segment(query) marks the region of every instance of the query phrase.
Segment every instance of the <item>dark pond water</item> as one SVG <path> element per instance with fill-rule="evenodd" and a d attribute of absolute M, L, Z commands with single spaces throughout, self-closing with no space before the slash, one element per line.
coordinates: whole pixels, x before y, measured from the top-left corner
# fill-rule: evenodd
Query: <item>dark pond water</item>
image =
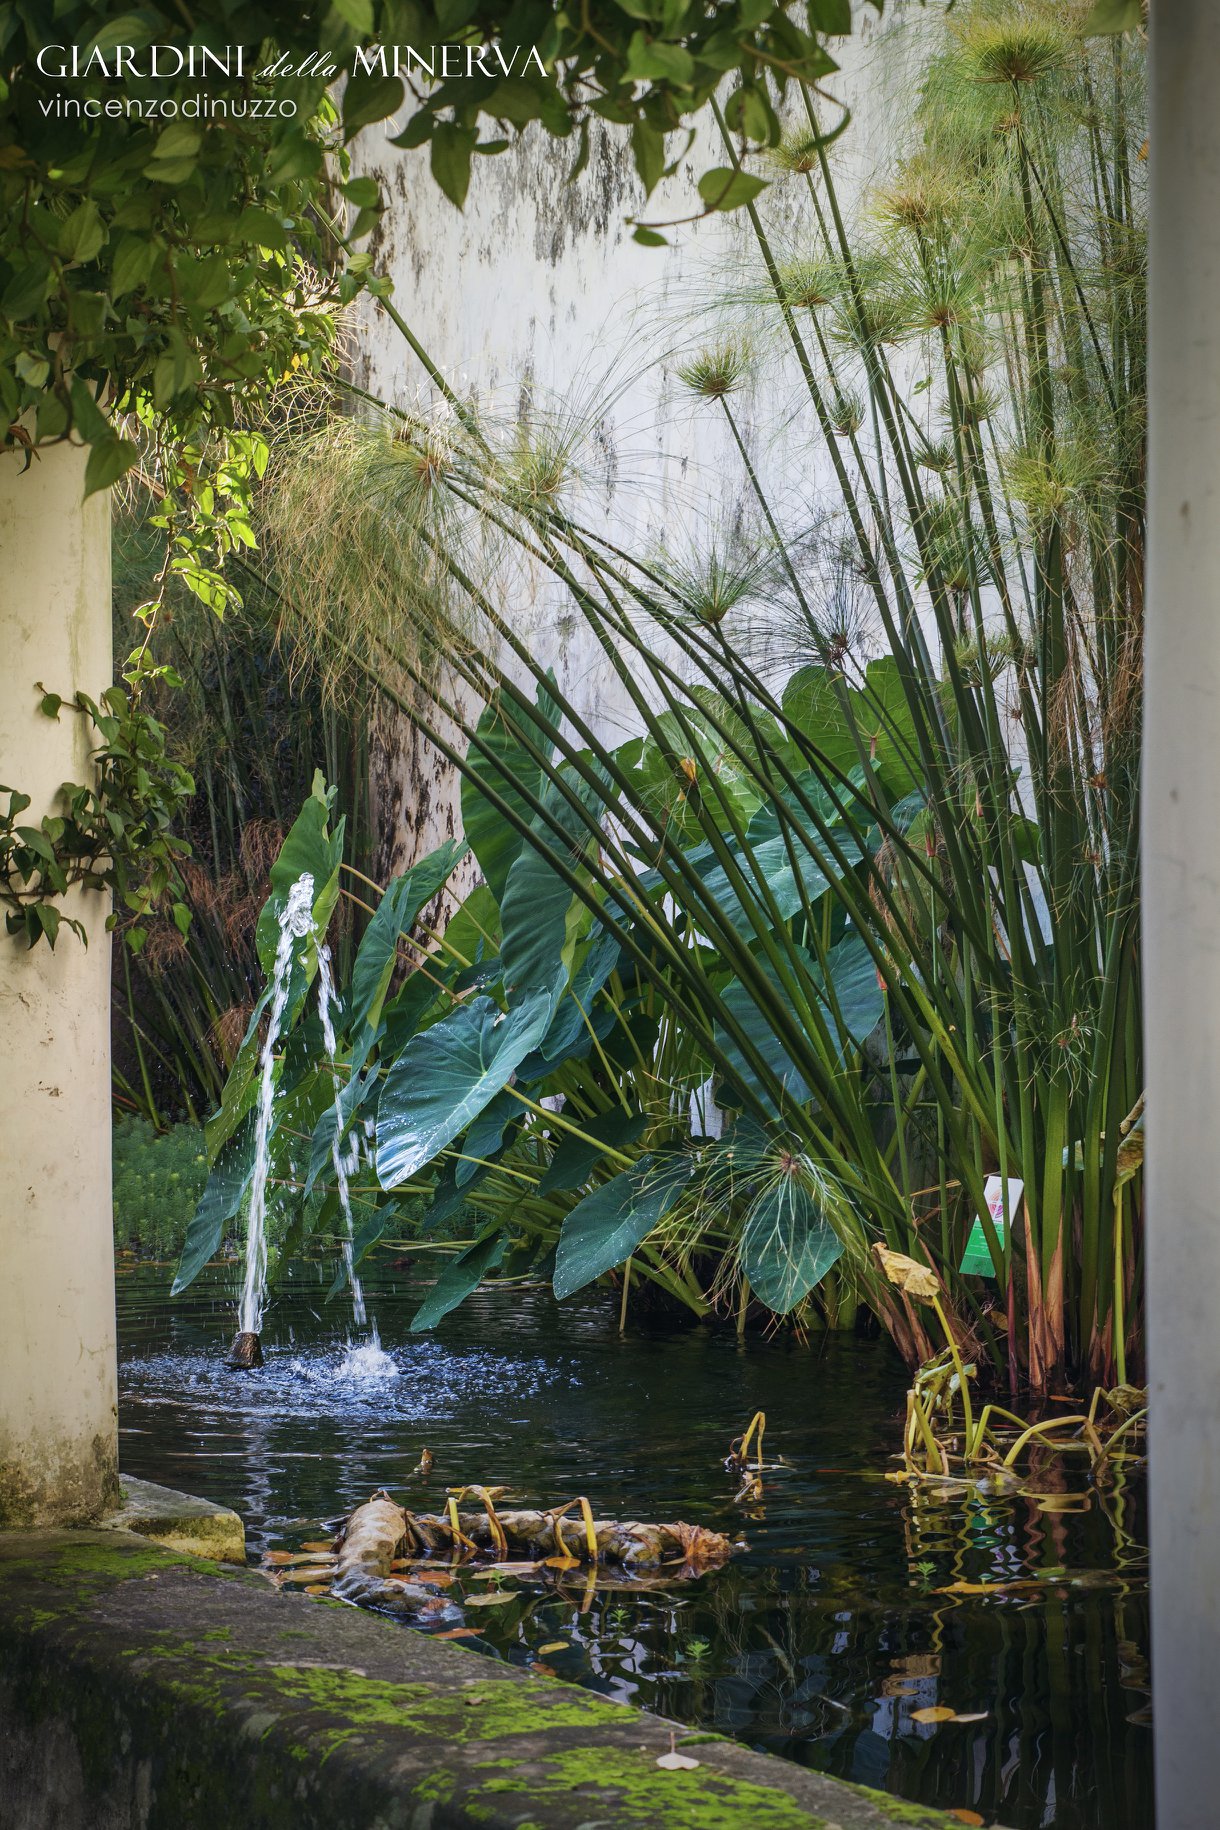
<path fill-rule="evenodd" d="M 330 1273 L 302 1265 L 272 1307 L 263 1340 L 274 1353 L 262 1374 L 233 1374 L 220 1363 L 234 1320 L 221 1277 L 171 1303 L 165 1268 L 123 1269 L 119 1281 L 122 1464 L 128 1473 L 184 1488 L 235 1507 L 245 1518 L 252 1555 L 301 1546 L 381 1485 L 419 1510 L 442 1510 L 447 1486 L 506 1483 L 529 1504 L 588 1494 L 598 1515 L 695 1521 L 746 1541 L 727 1569 L 664 1591 L 556 1576 L 468 1614 L 480 1634 L 464 1643 L 852 1780 L 1019 1830 L 1148 1830 L 1152 1822 L 1142 1482 L 1097 1497 L 1077 1475 L 1051 1500 L 916 1497 L 883 1478 L 899 1438 L 905 1376 L 886 1344 L 836 1337 L 806 1348 L 695 1331 L 617 1335 L 616 1318 L 600 1299 L 557 1306 L 544 1291 L 484 1293 L 424 1338 L 405 1332 L 418 1296 L 388 1274 L 372 1279 L 371 1303 L 394 1373 L 365 1379 L 349 1360 L 346 1314 L 323 1301 Z M 729 1442 L 759 1407 L 767 1412 L 766 1447 L 791 1461 L 791 1471 L 766 1478 L 762 1503 L 734 1504 L 735 1480 L 721 1465 Z M 1044 1495 L 1065 1485 L 1061 1465 L 1040 1470 L 1028 1485 Z M 936 1705 L 973 1720 L 919 1723 L 913 1713 Z M 944 1592 L 954 1583 L 1015 1585 L 981 1595 Z M 425 1445 L 435 1458 L 427 1483 L 412 1476 Z"/>

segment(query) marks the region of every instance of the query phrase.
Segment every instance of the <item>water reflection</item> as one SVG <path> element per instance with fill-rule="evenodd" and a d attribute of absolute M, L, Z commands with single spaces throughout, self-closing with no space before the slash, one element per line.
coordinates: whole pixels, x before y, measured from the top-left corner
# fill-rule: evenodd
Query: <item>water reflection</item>
<path fill-rule="evenodd" d="M 898 1435 L 905 1378 L 886 1346 L 837 1337 L 810 1350 L 689 1331 L 619 1338 L 600 1300 L 555 1306 L 544 1291 L 484 1294 L 423 1339 L 405 1333 L 417 1296 L 384 1274 L 374 1283 L 385 1360 L 370 1368 L 351 1352 L 344 1316 L 324 1307 L 329 1272 L 302 1265 L 266 1317 L 267 1369 L 237 1374 L 221 1361 L 232 1325 L 232 1298 L 217 1281 L 170 1305 L 165 1270 L 133 1270 L 120 1280 L 122 1457 L 128 1473 L 182 1486 L 240 1509 L 253 1549 L 297 1547 L 383 1484 L 417 1508 L 442 1507 L 446 1488 L 467 1481 L 508 1484 L 529 1504 L 588 1494 L 598 1515 L 691 1520 L 747 1541 L 726 1570 L 667 1592 L 562 1573 L 468 1614 L 468 1644 L 854 1780 L 1024 1830 L 1146 1830 L 1152 1819 L 1147 1692 L 1148 1619 L 1139 1488 L 1100 1494 L 1053 1463 L 1033 1471 L 1025 1493 L 1004 1498 L 912 1496 L 884 1478 Z M 723 1453 L 758 1407 L 768 1412 L 768 1443 L 794 1465 L 767 1482 L 763 1502 L 736 1507 Z M 435 1457 L 427 1479 L 414 1474 L 425 1444 Z M 957 1720 L 918 1720 L 919 1711 L 950 1708 Z"/>

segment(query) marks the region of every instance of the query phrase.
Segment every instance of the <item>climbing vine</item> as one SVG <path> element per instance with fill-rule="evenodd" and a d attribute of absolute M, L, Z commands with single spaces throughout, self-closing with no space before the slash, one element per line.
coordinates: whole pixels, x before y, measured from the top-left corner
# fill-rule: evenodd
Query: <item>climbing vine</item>
<path fill-rule="evenodd" d="M 166 907 L 183 934 L 190 922 L 189 912 L 181 898 L 180 864 L 190 845 L 172 829 L 195 787 L 191 774 L 167 755 L 165 728 L 143 707 L 140 688 L 156 676 L 175 684 L 170 670 L 150 665 L 128 674 L 128 689 L 115 685 L 103 692 L 100 703 L 81 691 L 69 700 L 42 688 L 41 712 L 54 720 L 69 714 L 88 718 L 98 741 L 91 751 L 93 782 L 62 784 L 58 811 L 44 816 L 36 826 L 21 823 L 32 797 L 0 783 L 0 849 L 0 895 L 9 934 L 22 935 L 31 948 L 43 939 L 52 947 L 65 924 L 86 942 L 84 925 L 58 908 L 55 900 L 75 885 L 113 894 L 114 903 L 105 925 L 112 930 L 126 914 L 131 918 L 124 931 L 128 944 L 138 952 L 146 939 L 145 917 Z"/>

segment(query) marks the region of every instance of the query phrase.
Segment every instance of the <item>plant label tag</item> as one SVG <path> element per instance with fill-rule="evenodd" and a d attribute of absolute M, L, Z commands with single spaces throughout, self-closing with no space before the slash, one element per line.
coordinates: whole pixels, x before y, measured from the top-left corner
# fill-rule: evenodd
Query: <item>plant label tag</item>
<path fill-rule="evenodd" d="M 964 1273 L 994 1277 L 995 1271 L 981 1218 L 976 1216 L 969 1234 L 959 1269 Z M 984 1192 L 988 1212 L 1002 1245 L 1006 1239 L 1005 1202 L 1004 1179 L 996 1173 L 987 1178 Z M 1023 1194 L 1023 1181 L 1010 1177 L 1007 1181 L 1007 1205 L 1009 1222 L 1014 1218 Z"/>

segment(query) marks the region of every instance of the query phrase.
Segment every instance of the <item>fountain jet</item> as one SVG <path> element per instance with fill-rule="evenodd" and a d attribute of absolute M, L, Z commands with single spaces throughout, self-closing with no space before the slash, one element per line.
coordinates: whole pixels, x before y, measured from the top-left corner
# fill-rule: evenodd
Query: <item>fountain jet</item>
<path fill-rule="evenodd" d="M 359 1161 L 359 1141 L 354 1139 L 349 1154 L 344 1152 L 342 1138 L 344 1123 L 342 1084 L 336 1071 L 337 1044 L 331 1013 L 335 991 L 329 947 L 324 944 L 318 948 L 318 1007 L 324 1042 L 333 1083 L 334 1133 L 331 1150 L 332 1163 L 344 1226 L 342 1248 L 346 1272 L 352 1295 L 354 1321 L 359 1330 L 367 1326 L 367 1313 L 362 1283 L 356 1269 L 354 1255 L 354 1231 L 348 1177 Z M 374 1344 L 379 1346 L 374 1329 Z"/>
<path fill-rule="evenodd" d="M 266 1221 L 266 1195 L 270 1164 L 270 1136 L 274 1106 L 275 1052 L 288 1002 L 295 941 L 313 933 L 312 909 L 314 881 L 306 872 L 291 886 L 279 918 L 279 938 L 274 962 L 268 1025 L 260 1056 L 260 1076 L 253 1169 L 247 1218 L 245 1270 L 239 1313 L 239 1328 L 230 1353 L 231 1364 L 251 1370 L 263 1364 L 260 1337 L 266 1294 L 267 1266 Z"/>

